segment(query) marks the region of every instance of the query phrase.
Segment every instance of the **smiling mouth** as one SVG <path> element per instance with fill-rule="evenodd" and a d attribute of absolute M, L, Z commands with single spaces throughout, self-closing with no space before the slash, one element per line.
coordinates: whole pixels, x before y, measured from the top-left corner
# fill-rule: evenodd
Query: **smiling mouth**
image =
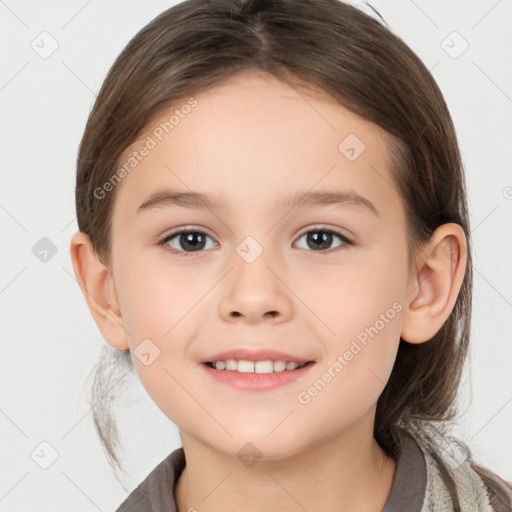
<path fill-rule="evenodd" d="M 299 369 L 306 366 L 314 364 L 314 361 L 310 361 L 303 363 L 293 362 L 295 361 L 273 360 L 254 361 L 229 359 L 225 361 L 206 362 L 204 364 L 210 368 L 221 371 L 229 371 L 239 373 L 270 374 L 272 373 L 289 372 Z"/>

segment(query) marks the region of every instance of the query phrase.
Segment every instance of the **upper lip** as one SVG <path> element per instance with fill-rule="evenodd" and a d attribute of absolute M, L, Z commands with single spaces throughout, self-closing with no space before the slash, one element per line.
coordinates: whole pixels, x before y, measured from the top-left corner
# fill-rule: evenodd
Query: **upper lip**
<path fill-rule="evenodd" d="M 255 349 L 240 348 L 218 353 L 207 357 L 201 360 L 200 363 L 223 361 L 230 359 L 252 361 L 254 362 L 268 360 L 282 360 L 288 362 L 306 363 L 312 360 L 269 348 Z"/>

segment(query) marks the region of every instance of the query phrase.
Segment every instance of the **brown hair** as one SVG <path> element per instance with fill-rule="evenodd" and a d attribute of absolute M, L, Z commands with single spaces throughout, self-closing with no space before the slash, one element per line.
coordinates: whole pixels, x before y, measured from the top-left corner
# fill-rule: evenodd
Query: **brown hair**
<path fill-rule="evenodd" d="M 386 454 L 396 459 L 401 447 L 399 428 L 405 427 L 435 455 L 436 451 L 429 431 L 443 432 L 443 424 L 455 417 L 455 400 L 468 347 L 471 315 L 472 273 L 469 223 L 463 167 L 452 120 L 440 90 L 427 68 L 410 48 L 379 21 L 356 8 L 337 0 L 187 0 L 161 13 L 128 43 L 111 68 L 90 114 L 79 151 L 76 190 L 76 204 L 79 229 L 88 235 L 99 257 L 109 265 L 110 220 L 118 186 L 101 200 L 95 197 L 94 190 L 102 186 L 119 166 L 123 153 L 144 131 L 155 115 L 170 104 L 209 88 L 239 73 L 251 70 L 264 71 L 302 90 L 321 91 L 352 111 L 383 128 L 389 141 L 394 183 L 402 198 L 408 221 L 408 235 L 410 261 L 439 225 L 449 222 L 460 224 L 467 238 L 467 265 L 465 279 L 451 315 L 436 335 L 426 343 L 410 344 L 401 339 L 393 372 L 378 401 L 374 432 L 375 438 Z M 92 399 L 95 423 L 111 462 L 119 466 L 115 420 L 110 414 L 110 400 L 101 399 L 116 384 L 121 361 L 131 364 L 128 351 L 119 352 L 105 346 L 105 353 L 97 367 Z M 451 478 L 445 471 L 456 507 L 458 501 Z"/>

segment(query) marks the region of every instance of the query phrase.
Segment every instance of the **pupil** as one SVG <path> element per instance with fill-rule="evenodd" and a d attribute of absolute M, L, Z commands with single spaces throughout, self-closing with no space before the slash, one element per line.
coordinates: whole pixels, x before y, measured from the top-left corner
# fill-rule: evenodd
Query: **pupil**
<path fill-rule="evenodd" d="M 191 233 L 182 233 L 180 242 L 185 250 L 187 247 L 193 251 L 204 249 L 205 238 L 201 233 L 189 232 Z M 332 233 L 324 231 L 317 231 L 308 234 L 308 241 L 314 249 L 328 249 L 332 243 Z"/>
<path fill-rule="evenodd" d="M 332 242 L 332 234 L 324 231 L 318 231 L 312 233 L 308 235 L 308 242 L 311 241 L 315 244 L 320 244 L 320 249 L 328 249 Z M 320 233 L 320 236 L 317 235 Z M 315 246 L 318 248 L 318 245 Z"/>
<path fill-rule="evenodd" d="M 204 248 L 205 237 L 199 233 L 185 233 L 181 235 L 181 239 L 182 247 L 186 249 L 187 245 L 193 250 L 199 250 Z M 200 240 L 198 241 L 194 241 L 194 237 Z"/>

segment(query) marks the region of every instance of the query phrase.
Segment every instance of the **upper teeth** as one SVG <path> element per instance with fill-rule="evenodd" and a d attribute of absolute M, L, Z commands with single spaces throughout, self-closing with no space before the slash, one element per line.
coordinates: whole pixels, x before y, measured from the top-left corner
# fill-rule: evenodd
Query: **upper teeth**
<path fill-rule="evenodd" d="M 283 360 L 279 360 L 275 361 L 269 360 L 253 362 L 254 361 L 228 359 L 227 361 L 216 361 L 212 363 L 215 368 L 221 370 L 230 370 L 245 373 L 265 373 L 280 372 L 284 370 L 294 370 L 304 365 L 296 362 L 287 362 Z"/>

